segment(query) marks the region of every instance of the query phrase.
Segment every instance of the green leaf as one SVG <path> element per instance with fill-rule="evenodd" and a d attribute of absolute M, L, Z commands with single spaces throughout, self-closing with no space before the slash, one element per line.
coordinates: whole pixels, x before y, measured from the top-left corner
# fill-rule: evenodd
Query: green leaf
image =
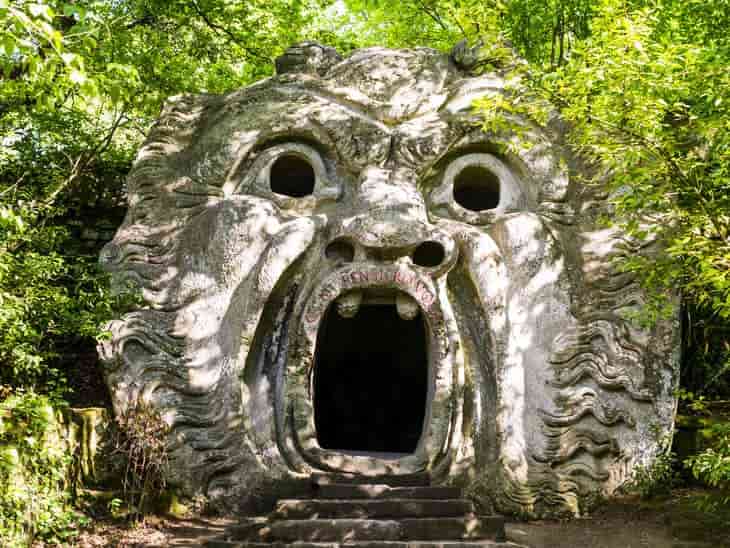
<path fill-rule="evenodd" d="M 81 71 L 77 69 L 73 69 L 69 74 L 69 80 L 75 84 L 84 84 L 87 80 L 86 75 Z"/>
<path fill-rule="evenodd" d="M 28 5 L 28 9 L 32 16 L 38 18 L 42 18 L 50 22 L 53 18 L 53 10 L 48 5 L 32 3 Z"/>

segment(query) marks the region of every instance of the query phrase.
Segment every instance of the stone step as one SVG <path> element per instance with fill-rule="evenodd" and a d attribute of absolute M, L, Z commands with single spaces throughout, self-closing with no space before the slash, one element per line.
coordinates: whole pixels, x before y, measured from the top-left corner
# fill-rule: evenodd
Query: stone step
<path fill-rule="evenodd" d="M 271 523 L 271 538 L 277 541 L 283 541 L 292 542 L 297 541 L 332 542 L 390 540 L 401 540 L 401 527 L 398 521 L 392 520 L 346 519 L 329 520 L 325 519 L 310 519 L 308 520 L 294 520 L 276 521 Z"/>
<path fill-rule="evenodd" d="M 460 540 L 483 539 L 505 541 L 504 517 L 498 516 L 478 516 L 468 515 L 460 517 L 408 518 L 399 520 L 402 540 L 416 540 L 420 541 L 431 540 Z"/>
<path fill-rule="evenodd" d="M 276 542 L 268 543 L 233 541 L 227 541 L 214 539 L 206 542 L 205 547 L 210 548 L 525 548 L 524 546 L 512 543 L 487 540 L 455 541 L 371 541 L 335 542 Z"/>
<path fill-rule="evenodd" d="M 319 485 L 340 484 L 348 484 L 367 485 L 371 484 L 384 485 L 395 487 L 429 486 L 431 482 L 430 474 L 424 472 L 420 473 L 403 475 L 390 475 L 366 476 L 357 474 L 337 473 L 313 473 L 310 480 L 315 484 Z"/>
<path fill-rule="evenodd" d="M 422 540 L 468 540 L 477 539 L 504 540 L 504 522 L 501 517 L 491 516 L 480 517 L 464 516 L 460 517 L 411 518 L 397 520 L 375 519 L 311 519 L 272 521 L 269 526 L 270 531 L 266 541 L 291 541 L 326 542 Z M 235 538 L 231 540 L 254 540 L 250 538 Z"/>
<path fill-rule="evenodd" d="M 228 527 L 224 535 L 226 539 L 235 541 L 266 542 L 271 541 L 270 532 L 270 522 L 267 517 L 250 517 L 241 519 L 238 523 Z"/>
<path fill-rule="evenodd" d="M 462 498 L 462 488 L 455 487 L 433 486 L 407 487 L 393 487 L 382 484 L 363 485 L 343 484 L 323 484 L 314 486 L 314 495 L 319 499 L 458 499 Z"/>
<path fill-rule="evenodd" d="M 474 511 L 473 505 L 470 501 L 463 499 L 389 499 L 382 500 L 372 499 L 349 500 L 333 499 L 285 499 L 278 502 L 273 517 L 277 519 L 345 518 L 392 518 L 415 517 L 446 517 L 461 516 Z"/>

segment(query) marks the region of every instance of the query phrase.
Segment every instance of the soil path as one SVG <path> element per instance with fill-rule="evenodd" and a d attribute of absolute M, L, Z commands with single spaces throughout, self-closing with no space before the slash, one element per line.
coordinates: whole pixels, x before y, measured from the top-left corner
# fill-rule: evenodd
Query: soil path
<path fill-rule="evenodd" d="M 629 497 L 615 500 L 586 517 L 567 521 L 554 521 L 512 522 L 507 525 L 507 535 L 510 540 L 534 548 L 730 548 L 730 520 L 727 515 L 729 511 L 710 513 L 701 512 L 694 505 L 699 495 L 690 491 L 675 491 L 672 495 L 648 502 Z"/>

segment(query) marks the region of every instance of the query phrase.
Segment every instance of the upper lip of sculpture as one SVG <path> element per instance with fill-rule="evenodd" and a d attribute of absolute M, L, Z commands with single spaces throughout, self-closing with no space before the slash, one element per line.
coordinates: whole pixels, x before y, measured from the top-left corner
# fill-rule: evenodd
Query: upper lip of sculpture
<path fill-rule="evenodd" d="M 408 320 L 414 319 L 418 314 L 420 307 L 413 297 L 402 291 L 391 287 L 384 286 L 382 287 L 373 287 L 346 291 L 339 295 L 335 300 L 337 311 L 341 317 L 350 318 L 358 314 L 361 305 L 394 305 L 401 319 Z"/>
<path fill-rule="evenodd" d="M 381 299 L 395 303 L 399 313 L 405 319 L 413 319 L 420 308 L 426 315 L 433 311 L 436 301 L 436 288 L 431 279 L 413 269 L 397 264 L 350 263 L 330 273 L 314 290 L 310 296 L 306 305 L 304 319 L 307 324 L 319 323 L 326 309 L 334 302 L 342 303 L 342 307 L 346 313 L 351 312 L 353 316 L 364 300 L 372 302 Z"/>

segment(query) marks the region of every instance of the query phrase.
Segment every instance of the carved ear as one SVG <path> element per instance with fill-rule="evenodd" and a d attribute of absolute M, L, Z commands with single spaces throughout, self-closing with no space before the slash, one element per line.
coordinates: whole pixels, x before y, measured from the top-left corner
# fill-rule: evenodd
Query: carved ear
<path fill-rule="evenodd" d="M 482 49 L 484 45 L 483 39 L 479 38 L 475 44 L 470 44 L 468 40 L 464 39 L 458 42 L 452 49 L 450 53 L 451 60 L 462 70 L 469 71 L 474 70 L 482 60 Z"/>
<path fill-rule="evenodd" d="M 307 41 L 293 45 L 286 50 L 284 54 L 275 59 L 276 74 L 297 73 L 315 74 L 323 77 L 331 67 L 342 60 L 342 56 L 332 47 L 322 45 L 315 42 Z"/>
<path fill-rule="evenodd" d="M 513 68 L 520 64 L 525 64 L 525 61 L 519 58 L 508 40 L 500 39 L 487 43 L 480 37 L 473 43 L 464 38 L 454 46 L 450 53 L 450 58 L 457 67 L 468 74 L 477 74 L 483 68 L 489 66 L 497 68 Z"/>

